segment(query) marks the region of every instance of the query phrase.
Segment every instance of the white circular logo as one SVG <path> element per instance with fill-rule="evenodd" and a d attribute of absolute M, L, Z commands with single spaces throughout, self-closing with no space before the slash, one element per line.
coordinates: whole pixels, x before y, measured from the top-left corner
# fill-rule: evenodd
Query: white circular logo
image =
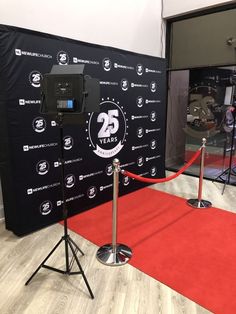
<path fill-rule="evenodd" d="M 90 145 L 93 149 L 93 152 L 100 157 L 105 158 L 109 158 L 114 156 L 120 152 L 124 145 L 126 133 L 126 121 L 125 114 L 117 101 L 117 104 L 113 101 L 108 100 L 100 103 L 100 113 L 92 113 L 88 122 L 88 138 L 86 138 L 90 141 Z"/>
<path fill-rule="evenodd" d="M 138 96 L 136 100 L 136 103 L 139 108 L 143 107 L 144 103 L 144 100 L 142 96 Z"/>
<path fill-rule="evenodd" d="M 57 54 L 57 61 L 59 65 L 68 65 L 69 63 L 69 56 L 67 52 L 63 51 L 59 51 Z"/>
<path fill-rule="evenodd" d="M 40 213 L 43 215 L 47 215 L 51 212 L 53 207 L 51 201 L 47 200 L 43 202 L 42 202 L 39 207 Z"/>
<path fill-rule="evenodd" d="M 137 74 L 141 76 L 143 74 L 144 70 L 143 65 L 141 64 L 137 64 L 136 69 Z"/>
<path fill-rule="evenodd" d="M 41 85 L 42 78 L 42 74 L 39 71 L 35 70 L 33 71 L 29 74 L 29 81 L 31 85 L 32 86 L 36 88 L 39 88 Z"/>
<path fill-rule="evenodd" d="M 122 79 L 120 85 L 121 83 L 121 87 L 123 91 L 127 91 L 129 87 L 129 83 L 127 79 L 125 78 Z"/>
<path fill-rule="evenodd" d="M 75 184 L 75 176 L 72 174 L 70 174 L 66 176 L 65 180 L 65 184 L 67 188 L 72 188 Z"/>
<path fill-rule="evenodd" d="M 32 125 L 32 126 L 35 132 L 40 133 L 44 132 L 46 128 L 46 120 L 44 118 L 40 117 L 37 117 L 33 120 Z"/>
<path fill-rule="evenodd" d="M 144 130 L 143 127 L 138 127 L 137 131 L 136 132 L 138 138 L 142 138 L 144 134 Z"/>
<path fill-rule="evenodd" d="M 46 160 L 42 160 L 38 162 L 36 166 L 36 172 L 40 175 L 44 175 L 48 173 L 49 169 L 49 164 Z"/>
<path fill-rule="evenodd" d="M 95 197 L 97 193 L 97 188 L 94 186 L 92 186 L 88 188 L 87 193 L 88 198 L 90 198 L 91 199 Z"/>
<path fill-rule="evenodd" d="M 108 164 L 106 167 L 105 171 L 108 176 L 111 176 L 113 173 L 113 168 L 112 164 Z"/>
<path fill-rule="evenodd" d="M 157 88 L 157 83 L 154 81 L 153 80 L 150 84 L 150 88 L 151 92 L 154 92 L 152 93 L 156 92 Z"/>
<path fill-rule="evenodd" d="M 70 150 L 73 146 L 74 142 L 72 137 L 70 136 L 66 136 L 63 138 L 64 148 L 66 150 Z"/>
<path fill-rule="evenodd" d="M 154 139 L 153 138 L 150 142 L 150 147 L 152 150 L 156 148 L 157 146 L 157 141 Z"/>
<path fill-rule="evenodd" d="M 105 71 L 110 71 L 112 66 L 111 60 L 108 58 L 104 58 L 102 62 L 103 68 Z"/>
<path fill-rule="evenodd" d="M 157 173 L 157 169 L 154 165 L 150 170 L 150 174 L 153 178 L 154 175 L 155 177 Z"/>
<path fill-rule="evenodd" d="M 122 180 L 122 182 L 124 186 L 128 186 L 130 182 L 130 178 L 128 176 L 124 176 Z"/>
<path fill-rule="evenodd" d="M 155 122 L 157 118 L 157 113 L 154 111 L 153 110 L 150 114 L 150 118 L 151 122 Z"/>
<path fill-rule="evenodd" d="M 139 167 L 143 166 L 144 162 L 144 157 L 143 156 L 139 156 L 137 159 L 137 164 Z"/>

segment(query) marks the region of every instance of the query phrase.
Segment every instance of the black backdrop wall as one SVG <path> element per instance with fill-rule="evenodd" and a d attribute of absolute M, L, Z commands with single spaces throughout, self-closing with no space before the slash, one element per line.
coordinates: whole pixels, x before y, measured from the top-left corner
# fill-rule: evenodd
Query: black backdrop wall
<path fill-rule="evenodd" d="M 67 203 L 70 216 L 112 199 L 112 159 L 119 158 L 123 168 L 148 177 L 164 177 L 165 125 L 166 118 L 165 97 L 165 59 L 158 58 L 137 54 L 112 48 L 89 44 L 69 39 L 8 26 L 0 25 L 0 87 L 1 175 L 6 223 L 6 227 L 18 235 L 22 235 L 56 222 L 62 218 L 60 176 L 60 166 L 57 159 L 60 157 L 59 132 L 56 122 L 39 113 L 40 99 L 40 82 L 44 73 L 49 73 L 53 64 L 85 64 L 85 73 L 100 80 L 101 94 L 100 113 L 86 114 L 86 125 L 64 126 L 65 178 L 65 186 Z M 145 186 L 145 184 L 120 176 L 120 196 Z"/>

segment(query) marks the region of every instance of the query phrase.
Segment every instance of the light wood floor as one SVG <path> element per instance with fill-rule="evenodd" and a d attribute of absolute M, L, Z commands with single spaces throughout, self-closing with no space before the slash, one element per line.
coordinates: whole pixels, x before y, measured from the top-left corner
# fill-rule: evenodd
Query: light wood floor
<path fill-rule="evenodd" d="M 61 225 L 57 224 L 22 238 L 18 238 L 5 229 L 3 220 L 0 227 L 0 314 L 68 314 L 72 313 L 85 314 L 137 314 L 178 314 L 182 313 L 191 314 L 204 314 L 210 312 L 161 283 L 146 275 L 128 264 L 120 267 L 110 267 L 103 265 L 96 260 L 97 247 L 73 232 L 69 232 L 72 238 L 86 254 L 80 261 L 95 296 L 95 300 L 91 299 L 81 275 L 67 276 L 42 268 L 29 285 L 25 286 L 25 282 L 63 234 L 63 229 Z M 204 189 L 203 198 L 212 202 L 214 206 L 235 212 L 235 197 L 236 187 L 227 186 L 223 197 L 221 193 L 223 184 L 204 181 Z M 152 186 L 152 188 L 169 192 L 187 198 L 196 198 L 197 192 L 198 178 L 182 175 L 180 177 L 167 183 Z M 53 256 L 47 264 L 64 267 L 64 254 L 63 246 Z"/>

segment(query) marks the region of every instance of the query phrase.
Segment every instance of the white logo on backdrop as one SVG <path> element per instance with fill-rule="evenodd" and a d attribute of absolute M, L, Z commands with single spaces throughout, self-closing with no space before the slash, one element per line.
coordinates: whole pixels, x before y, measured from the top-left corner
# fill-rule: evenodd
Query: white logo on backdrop
<path fill-rule="evenodd" d="M 151 103 L 159 103 L 162 101 L 158 100 L 152 100 L 146 99 L 145 102 L 146 104 Z"/>
<path fill-rule="evenodd" d="M 157 169 L 154 165 L 150 170 L 150 175 L 152 176 L 156 176 L 157 172 Z"/>
<path fill-rule="evenodd" d="M 83 180 L 90 177 L 102 174 L 104 172 L 102 171 L 96 171 L 98 172 L 88 173 L 90 174 L 81 175 L 79 176 L 79 180 Z"/>
<path fill-rule="evenodd" d="M 39 207 L 40 213 L 43 215 L 47 215 L 51 212 L 53 207 L 51 201 L 47 200 L 43 202 L 42 202 Z"/>
<path fill-rule="evenodd" d="M 117 86 L 120 84 L 118 82 L 104 81 L 100 81 L 100 85 L 113 86 Z"/>
<path fill-rule="evenodd" d="M 141 64 L 137 64 L 136 69 L 137 74 L 140 76 L 143 74 L 144 70 L 143 65 Z"/>
<path fill-rule="evenodd" d="M 22 54 L 21 49 L 15 49 L 15 53 L 17 56 L 21 56 Z"/>
<path fill-rule="evenodd" d="M 44 118 L 40 117 L 37 117 L 33 120 L 32 125 L 32 126 L 35 132 L 40 133 L 44 132 L 46 128 L 46 120 Z"/>
<path fill-rule="evenodd" d="M 125 78 L 124 77 L 121 81 L 121 87 L 123 91 L 127 91 L 129 87 L 129 83 L 127 79 Z"/>
<path fill-rule="evenodd" d="M 121 168 L 124 168 L 135 164 L 135 162 L 128 162 L 130 163 L 123 164 L 119 167 Z"/>
<path fill-rule="evenodd" d="M 144 128 L 142 127 L 138 127 L 137 131 L 136 132 L 138 138 L 142 138 L 144 134 Z"/>
<path fill-rule="evenodd" d="M 155 122 L 157 118 L 157 113 L 154 111 L 153 110 L 150 114 L 150 118 L 151 122 Z"/>
<path fill-rule="evenodd" d="M 157 156 L 146 157 L 146 161 L 151 161 L 149 160 L 157 159 L 161 157 L 161 155 L 157 155 Z"/>
<path fill-rule="evenodd" d="M 148 129 L 144 130 L 146 131 L 146 134 L 154 132 L 158 132 L 162 129 L 158 128 L 156 129 Z"/>
<path fill-rule="evenodd" d="M 153 138 L 150 142 L 150 147 L 153 151 L 157 146 L 157 141 L 154 139 Z"/>
<path fill-rule="evenodd" d="M 112 63 L 110 59 L 108 58 L 104 58 L 102 62 L 103 68 L 105 71 L 110 71 L 112 66 Z"/>
<path fill-rule="evenodd" d="M 143 156 L 139 156 L 137 160 L 137 164 L 139 167 L 143 166 L 144 162 L 144 157 Z"/>
<path fill-rule="evenodd" d="M 65 160 L 65 164 L 70 164 L 80 162 L 84 159 L 80 157 L 78 158 L 67 160 Z"/>
<path fill-rule="evenodd" d="M 151 92 L 154 92 L 152 93 L 156 92 L 157 88 L 157 83 L 154 81 L 153 80 L 150 84 L 150 88 Z"/>
<path fill-rule="evenodd" d="M 87 193 L 88 198 L 90 198 L 91 199 L 95 197 L 97 193 L 97 188 L 94 186 L 92 186 L 88 188 Z"/>
<path fill-rule="evenodd" d="M 65 136 L 63 139 L 64 147 L 65 150 L 69 150 L 73 147 L 74 141 L 72 137 L 68 135 L 69 136 Z"/>
<path fill-rule="evenodd" d="M 48 54 L 41 53 L 35 52 L 24 51 L 20 49 L 15 49 L 15 55 L 20 56 L 26 56 L 42 58 L 52 59 L 52 56 Z"/>
<path fill-rule="evenodd" d="M 44 190 L 56 187 L 60 185 L 60 182 L 58 182 L 51 184 L 47 185 L 34 188 L 31 188 L 27 189 L 27 193 L 28 195 L 32 194 L 36 192 L 44 191 Z"/>
<path fill-rule="evenodd" d="M 108 184 L 110 185 L 100 186 L 99 190 L 101 191 L 105 191 L 103 190 L 113 187 L 113 184 Z"/>
<path fill-rule="evenodd" d="M 105 171 L 108 176 L 111 176 L 113 173 L 113 168 L 112 164 L 108 164 L 106 167 Z"/>
<path fill-rule="evenodd" d="M 67 188 L 72 188 L 75 184 L 75 176 L 72 174 L 70 174 L 66 176 L 65 180 L 65 184 Z"/>
<path fill-rule="evenodd" d="M 81 194 L 77 195 L 70 197 L 66 199 L 66 203 L 69 202 L 76 200 L 80 198 L 84 197 L 84 194 Z M 61 200 L 59 200 L 56 202 L 57 206 L 61 206 L 64 202 Z"/>
<path fill-rule="evenodd" d="M 150 116 L 146 115 L 142 115 L 136 116 L 132 115 L 131 118 L 131 120 L 142 119 L 146 119 Z"/>
<path fill-rule="evenodd" d="M 143 107 L 144 103 L 144 98 L 142 96 L 138 96 L 136 100 L 136 103 L 139 108 Z"/>
<path fill-rule="evenodd" d="M 39 71 L 35 70 L 34 69 L 31 73 L 30 71 L 29 77 L 29 81 L 31 85 L 32 86 L 36 88 L 39 88 L 41 85 L 42 75 Z"/>
<path fill-rule="evenodd" d="M 68 65 L 69 63 L 69 56 L 67 52 L 63 51 L 59 51 L 57 54 L 57 61 L 59 65 Z"/>
<path fill-rule="evenodd" d="M 144 176 L 144 177 L 150 174 L 148 173 L 150 172 L 143 172 L 145 173 L 140 173 L 139 176 Z"/>
<path fill-rule="evenodd" d="M 161 74 L 162 72 L 163 71 L 151 69 L 147 68 L 145 68 L 145 72 L 148 73 L 156 73 Z"/>
<path fill-rule="evenodd" d="M 41 101 L 39 100 L 33 100 L 19 99 L 19 105 L 21 106 L 28 105 L 29 103 L 29 105 L 33 104 L 37 104 L 37 105 L 41 103 Z"/>
<path fill-rule="evenodd" d="M 75 64 L 80 63 L 91 64 L 95 65 L 99 65 L 99 62 L 94 60 L 90 60 L 82 59 L 75 57 L 73 57 L 73 63 L 77 63 Z"/>
<path fill-rule="evenodd" d="M 26 152 L 30 151 L 32 149 L 37 149 L 50 147 L 54 147 L 58 145 L 58 143 L 46 143 L 46 144 L 30 145 L 23 145 L 23 151 Z"/>
<path fill-rule="evenodd" d="M 46 160 L 42 160 L 38 162 L 36 166 L 36 172 L 40 175 L 44 175 L 48 173 L 49 169 L 49 164 Z"/>
<path fill-rule="evenodd" d="M 127 70 L 134 70 L 134 67 L 132 66 L 123 65 L 116 63 L 114 63 L 114 68 L 118 69 L 119 68 Z"/>
<path fill-rule="evenodd" d="M 45 149 L 45 148 L 58 146 L 58 143 L 44 143 L 46 144 L 30 145 L 23 145 L 23 150 L 24 152 L 35 149 Z"/>
<path fill-rule="evenodd" d="M 146 84 L 141 84 L 132 82 L 131 85 L 132 88 L 148 88 L 148 85 Z"/>
<path fill-rule="evenodd" d="M 150 146 L 147 144 L 143 144 L 145 145 L 133 146 L 132 145 L 132 150 L 135 150 L 144 148 Z"/>
<path fill-rule="evenodd" d="M 131 179 L 127 176 L 124 176 L 122 180 L 122 182 L 124 186 L 128 186 L 130 182 Z"/>

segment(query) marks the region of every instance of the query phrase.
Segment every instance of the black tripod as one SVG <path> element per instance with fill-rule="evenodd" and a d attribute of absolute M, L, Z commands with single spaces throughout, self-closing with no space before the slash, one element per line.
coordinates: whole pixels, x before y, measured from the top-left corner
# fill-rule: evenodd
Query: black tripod
<path fill-rule="evenodd" d="M 84 254 L 82 251 L 71 238 L 68 233 L 67 222 L 68 212 L 66 204 L 66 200 L 64 186 L 65 173 L 64 172 L 64 154 L 63 131 L 63 112 L 58 112 L 57 118 L 60 131 L 60 140 L 61 156 L 60 160 L 61 166 L 61 188 L 63 204 L 63 210 L 64 230 L 64 234 L 47 256 L 41 263 L 28 280 L 24 285 L 28 285 L 32 279 L 37 273 L 41 267 L 64 274 L 71 275 L 81 274 L 84 280 L 89 292 L 92 299 L 94 299 L 94 296 L 88 282 L 77 256 L 78 250 L 83 256 Z M 58 269 L 47 265 L 45 263 L 56 250 L 63 241 L 65 245 L 65 270 Z M 75 260 L 80 271 L 71 271 L 71 270 Z M 69 249 L 71 250 L 72 256 L 71 261 L 69 258 Z"/>
<path fill-rule="evenodd" d="M 235 107 L 233 113 L 232 111 L 233 118 L 233 122 L 232 133 L 230 150 L 229 167 L 223 171 L 220 175 L 217 176 L 214 180 L 215 182 L 218 178 L 219 179 L 222 181 L 224 181 L 224 187 L 223 185 L 222 196 L 224 192 L 227 184 L 230 184 L 231 175 L 236 175 L 236 173 L 234 170 L 234 166 L 232 165 L 233 157 L 233 153 L 235 149 L 234 145 L 235 137 L 235 131 L 236 115 L 236 111 Z M 226 178 L 225 179 L 222 177 L 226 176 Z"/>

